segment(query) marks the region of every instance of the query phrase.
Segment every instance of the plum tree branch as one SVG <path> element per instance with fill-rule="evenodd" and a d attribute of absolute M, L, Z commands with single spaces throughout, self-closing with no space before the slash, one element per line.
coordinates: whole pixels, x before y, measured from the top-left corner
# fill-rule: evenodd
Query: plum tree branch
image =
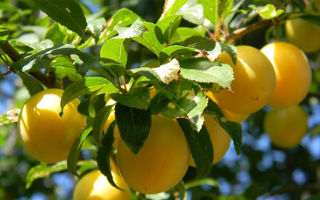
<path fill-rule="evenodd" d="M 56 82 L 55 81 L 55 77 L 51 77 L 53 76 L 48 77 L 44 74 L 38 71 L 33 71 L 35 72 L 30 72 L 28 73 L 37 79 L 45 85 L 46 87 L 51 88 L 58 88 L 58 86 Z M 5 54 L 9 56 L 12 61 L 15 62 L 19 60 L 20 56 L 19 52 L 13 47 L 10 45 L 8 41 L 6 41 L 1 43 L 0 44 L 0 48 Z M 12 68 L 8 65 L 8 71 L 7 73 L 1 75 L 6 75 L 12 72 L 14 72 Z"/>
<path fill-rule="evenodd" d="M 278 21 L 274 20 L 267 20 L 263 21 L 260 21 L 254 24 L 252 24 L 248 26 L 241 28 L 237 29 L 224 40 L 226 41 L 234 41 L 253 31 L 258 30 L 258 29 L 272 25 L 275 23 L 278 23 Z"/>
<path fill-rule="evenodd" d="M 268 196 L 273 196 L 290 192 L 298 190 L 306 190 L 315 192 L 320 191 L 320 185 L 316 183 L 311 184 L 299 185 L 293 184 L 289 184 L 281 188 L 276 190 L 269 193 Z"/>

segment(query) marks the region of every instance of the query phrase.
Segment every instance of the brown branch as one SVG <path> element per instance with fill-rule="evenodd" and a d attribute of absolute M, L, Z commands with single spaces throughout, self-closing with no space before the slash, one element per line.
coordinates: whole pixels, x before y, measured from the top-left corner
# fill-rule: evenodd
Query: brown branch
<path fill-rule="evenodd" d="M 7 54 L 11 59 L 11 60 L 15 62 L 19 59 L 20 55 L 16 49 L 15 49 L 10 45 L 8 41 L 5 41 L 5 42 L 1 44 L 1 48 L 3 52 Z"/>
<path fill-rule="evenodd" d="M 309 92 L 307 96 L 308 98 L 313 97 L 314 97 L 320 100 L 320 93 L 315 93 Z"/>
<path fill-rule="evenodd" d="M 277 21 L 267 20 L 263 21 L 260 21 L 254 24 L 252 24 L 246 27 L 240 28 L 234 31 L 233 32 L 233 33 L 226 38 L 225 41 L 234 41 L 240 38 L 249 33 L 258 29 L 272 25 L 275 23 L 277 23 Z"/>
<path fill-rule="evenodd" d="M 34 71 L 36 72 L 30 72 L 28 73 L 37 79 L 45 85 L 46 87 L 51 88 L 59 88 L 58 84 L 55 81 L 55 76 L 53 76 L 49 74 L 49 77 L 48 77 L 44 74 L 38 71 Z M 10 45 L 8 41 L 7 41 L 3 43 L 2 42 L 0 47 L 3 52 L 8 55 L 13 62 L 15 62 L 19 60 L 20 56 L 19 52 L 14 48 Z M 10 66 L 8 68 L 8 72 L 6 73 L 14 72 Z"/>
<path fill-rule="evenodd" d="M 316 192 L 320 191 L 320 185 L 315 183 L 311 184 L 299 185 L 293 184 L 289 184 L 279 189 L 273 191 L 268 194 L 268 196 L 273 196 L 290 192 L 299 190 L 300 191 L 305 190 L 309 191 Z"/>

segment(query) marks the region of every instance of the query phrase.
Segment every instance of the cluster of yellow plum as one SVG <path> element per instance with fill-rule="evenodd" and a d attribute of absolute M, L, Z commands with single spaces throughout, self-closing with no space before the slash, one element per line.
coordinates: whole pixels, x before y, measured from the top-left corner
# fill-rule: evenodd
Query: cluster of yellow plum
<path fill-rule="evenodd" d="M 234 71 L 234 80 L 229 88 L 216 93 L 211 91 L 207 92 L 208 97 L 218 104 L 226 119 L 221 120 L 228 120 L 240 123 L 246 119 L 250 114 L 259 110 L 267 104 L 276 108 L 267 114 L 265 121 L 265 129 L 274 144 L 286 148 L 292 147 L 298 144 L 307 130 L 307 115 L 301 107 L 297 106 L 307 94 L 311 80 L 311 70 L 307 59 L 301 50 L 291 44 L 283 42 L 275 42 L 267 45 L 260 50 L 249 46 L 237 46 L 238 55 L 236 64 L 233 63 L 231 57 L 225 52 L 220 54 L 217 61 L 230 64 Z M 175 186 L 184 176 L 189 166 L 196 167 L 191 155 L 187 141 L 177 121 L 160 116 L 154 115 L 152 119 L 152 126 L 148 137 L 143 146 L 137 154 L 133 153 L 122 140 L 117 126 L 114 131 L 115 141 L 112 147 L 117 148 L 116 163 L 111 162 L 113 174 L 115 181 L 122 190 L 118 190 L 110 185 L 105 177 L 98 171 L 90 172 L 80 179 L 75 189 L 74 200 L 87 199 L 110 199 L 130 199 L 129 188 L 141 193 L 149 194 L 163 192 Z M 22 108 L 19 119 L 18 126 L 24 147 L 32 156 L 42 162 L 53 163 L 66 159 L 73 143 L 86 125 L 86 117 L 78 113 L 77 108 L 80 102 L 78 98 L 68 103 L 64 108 L 62 117 L 60 117 L 60 103 L 63 91 L 59 89 L 47 89 L 32 96 Z M 229 147 L 231 139 L 229 135 L 219 124 L 213 115 L 204 115 L 205 122 L 214 150 L 213 164 L 219 161 L 224 155 Z M 110 124 L 116 118 L 112 111 L 103 129 L 107 130 Z"/>

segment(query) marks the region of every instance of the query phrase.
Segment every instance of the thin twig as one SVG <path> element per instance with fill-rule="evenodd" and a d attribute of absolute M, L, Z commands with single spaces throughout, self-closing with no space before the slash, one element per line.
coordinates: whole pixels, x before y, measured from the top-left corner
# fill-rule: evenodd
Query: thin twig
<path fill-rule="evenodd" d="M 124 76 L 121 76 L 122 80 L 122 83 L 124 87 L 123 89 L 125 90 L 122 92 L 126 93 L 127 92 L 127 88 L 125 78 Z"/>
<path fill-rule="evenodd" d="M 260 21 L 254 24 L 252 24 L 246 27 L 240 28 L 234 31 L 233 32 L 230 36 L 225 39 L 225 41 L 234 41 L 253 31 L 258 29 L 272 25 L 278 21 L 274 20 L 274 22 L 271 20 L 266 20 L 264 21 Z"/>
<path fill-rule="evenodd" d="M 2 45 L 0 46 L 3 52 L 7 54 L 11 59 L 11 60 L 15 62 L 19 59 L 20 55 L 17 50 L 10 45 L 8 41 L 4 41 L 6 42 L 2 43 Z"/>
<path fill-rule="evenodd" d="M 273 196 L 290 192 L 299 190 L 300 191 L 302 190 L 313 191 L 315 192 L 320 191 L 320 185 L 315 183 L 311 184 L 299 185 L 293 184 L 289 184 L 279 189 L 273 191 L 268 194 L 267 196 Z"/>
<path fill-rule="evenodd" d="M 7 71 L 7 72 L 0 74 L 0 78 L 1 78 L 11 73 L 11 71 Z"/>

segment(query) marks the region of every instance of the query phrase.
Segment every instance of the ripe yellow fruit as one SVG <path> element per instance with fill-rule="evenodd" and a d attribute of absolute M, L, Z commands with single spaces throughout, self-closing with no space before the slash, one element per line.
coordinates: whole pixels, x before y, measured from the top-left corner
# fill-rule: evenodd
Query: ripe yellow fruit
<path fill-rule="evenodd" d="M 286 21 L 285 26 L 286 34 L 288 41 L 302 49 L 304 51 L 308 53 L 317 52 L 320 48 L 320 37 L 319 39 L 320 31 L 320 26 L 318 26 L 307 21 L 299 18 L 295 18 Z"/>
<path fill-rule="evenodd" d="M 296 105 L 295 106 L 283 109 L 274 109 L 266 115 L 264 122 L 265 131 L 270 137 L 273 144 L 279 147 L 286 148 L 291 148 L 299 144 L 306 133 L 308 129 L 307 116 L 306 112 L 300 106 Z"/>
<path fill-rule="evenodd" d="M 229 121 L 231 121 L 235 122 L 240 123 L 244 121 L 248 118 L 249 114 L 245 113 L 234 113 L 229 111 L 225 109 L 220 107 L 221 111 L 222 111 L 225 118 Z M 213 101 L 217 103 L 215 99 L 214 100 L 213 92 L 209 91 L 206 95 Z"/>
<path fill-rule="evenodd" d="M 139 192 L 149 194 L 163 192 L 173 187 L 182 179 L 186 172 L 189 165 L 190 151 L 186 139 L 182 130 L 176 121 L 174 120 L 158 116 L 153 116 L 151 129 L 148 137 L 144 145 L 137 154 L 132 153 L 125 143 L 120 139 L 118 146 L 117 162 L 119 170 L 126 183 L 135 190 Z"/>
<path fill-rule="evenodd" d="M 113 163 L 111 166 L 112 171 L 113 179 L 117 186 L 124 190 L 120 190 L 114 187 L 110 184 L 105 176 L 98 170 L 90 172 L 82 177 L 76 185 L 73 196 L 73 200 L 130 200 L 130 193 L 125 183 L 114 167 L 112 167 Z"/>
<path fill-rule="evenodd" d="M 270 99 L 275 87 L 275 74 L 272 65 L 265 55 L 262 54 L 258 49 L 248 46 L 237 46 L 238 54 L 237 65 L 233 64 L 229 55 L 224 52 L 219 55 L 218 61 L 229 64 L 231 65 L 234 71 L 234 79 L 231 85 L 232 92 L 225 89 L 220 91 L 219 93 L 212 93 L 219 107 L 234 113 L 250 113 L 255 112 L 262 108 Z"/>
<path fill-rule="evenodd" d="M 77 112 L 77 108 L 80 102 L 77 98 L 67 104 L 64 108 L 62 117 L 59 116 L 60 108 L 60 103 L 63 92 L 63 90 L 57 89 L 49 89 L 40 92 L 32 96 L 24 105 L 20 113 L 18 123 L 18 127 L 22 140 L 23 145 L 26 149 L 33 157 L 42 162 L 53 163 L 67 159 L 68 154 L 73 143 L 78 136 L 85 127 L 86 125 L 86 117 Z"/>
<path fill-rule="evenodd" d="M 214 152 L 214 156 L 212 164 L 214 164 L 221 160 L 229 148 L 231 140 L 230 136 L 229 135 L 218 123 L 214 118 L 213 116 L 209 115 L 204 115 L 205 120 L 204 123 L 206 127 L 209 134 L 210 139 L 212 143 Z M 190 161 L 190 165 L 194 167 L 196 166 L 193 158 L 191 158 Z"/>
<path fill-rule="evenodd" d="M 290 43 L 282 42 L 275 42 L 267 45 L 260 50 L 268 57 L 271 62 L 275 71 L 276 75 L 276 87 L 271 99 L 268 104 L 274 107 L 280 108 L 284 108 L 299 104 L 304 98 L 307 94 L 311 83 L 311 68 L 306 57 L 302 51 L 298 48 Z"/>

